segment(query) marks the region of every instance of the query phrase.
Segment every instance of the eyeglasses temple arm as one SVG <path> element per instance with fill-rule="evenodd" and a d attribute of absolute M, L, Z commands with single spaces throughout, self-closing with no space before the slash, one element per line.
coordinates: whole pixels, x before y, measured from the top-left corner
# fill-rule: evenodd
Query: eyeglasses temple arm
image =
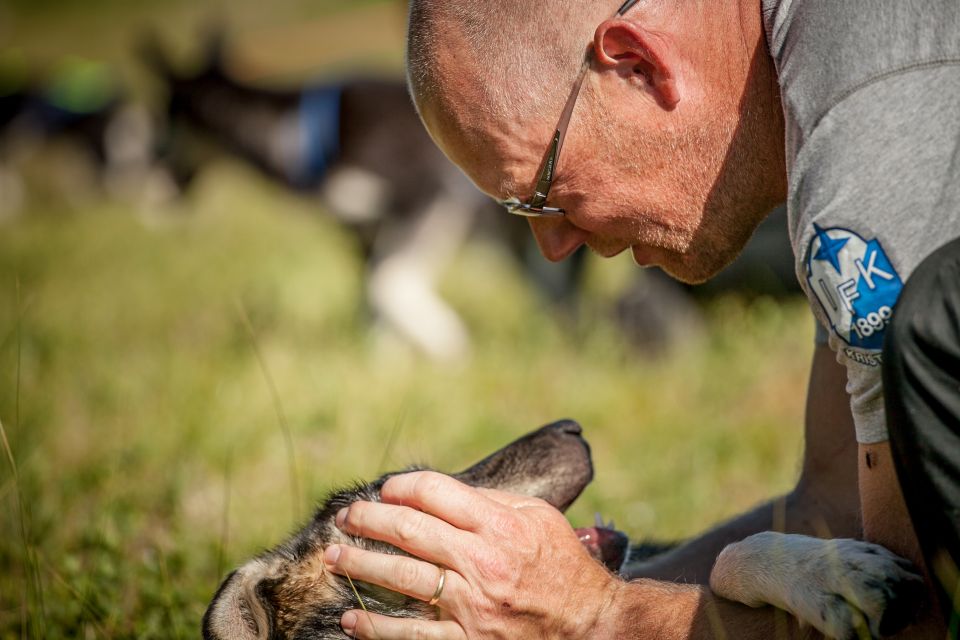
<path fill-rule="evenodd" d="M 556 130 L 559 134 L 558 149 L 562 147 L 565 136 L 584 81 L 592 60 L 593 54 L 591 49 L 586 55 L 577 79 L 559 120 Z"/>
<path fill-rule="evenodd" d="M 545 202 L 552 183 L 558 157 L 564 141 L 570 120 L 577 102 L 582 86 L 593 59 L 593 52 L 591 48 L 587 52 L 571 93 L 566 103 L 556 128 L 553 140 L 541 167 L 535 189 L 535 193 L 530 202 L 531 206 L 542 206 Z M 626 0 L 617 12 L 618 16 L 622 15 L 636 4 L 637 0 Z"/>
<path fill-rule="evenodd" d="M 540 170 L 535 188 L 535 193 L 530 203 L 535 206 L 540 206 L 545 202 L 551 186 L 556 168 L 556 164 L 568 127 L 579 94 L 592 58 L 592 52 L 588 52 L 556 128 L 555 133 Z"/>
<path fill-rule="evenodd" d="M 579 94 L 587 72 L 591 64 L 593 53 L 592 49 L 587 52 L 576 82 L 562 114 L 556 129 L 559 133 L 558 152 L 563 143 L 568 125 L 578 98 Z M 616 15 L 621 16 L 637 3 L 640 0 L 626 0 L 617 11 Z"/>

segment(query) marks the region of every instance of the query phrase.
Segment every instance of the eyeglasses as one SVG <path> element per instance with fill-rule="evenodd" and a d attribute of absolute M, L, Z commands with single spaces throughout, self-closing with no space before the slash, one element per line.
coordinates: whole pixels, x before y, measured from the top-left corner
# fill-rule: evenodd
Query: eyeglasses
<path fill-rule="evenodd" d="M 525 204 L 515 197 L 501 202 L 509 213 L 529 217 L 556 217 L 565 215 L 565 209 L 545 206 L 552 185 L 561 148 L 583 83 L 593 58 L 592 47 L 587 53 L 555 130 L 554 135 L 539 171 L 533 196 Z M 614 17 L 623 15 L 639 0 L 626 0 L 616 12 Z"/>

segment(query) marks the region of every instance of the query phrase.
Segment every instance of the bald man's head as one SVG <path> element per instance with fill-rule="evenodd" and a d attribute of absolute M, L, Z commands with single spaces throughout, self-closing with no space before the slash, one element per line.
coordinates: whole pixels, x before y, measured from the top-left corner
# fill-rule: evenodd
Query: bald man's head
<path fill-rule="evenodd" d="M 419 108 L 436 108 L 448 113 L 449 87 L 464 83 L 472 83 L 476 107 L 499 117 L 537 117 L 558 111 L 583 59 L 597 24 L 618 8 L 603 2 L 572 2 L 568 0 L 489 0 L 412 0 L 410 6 L 407 63 L 408 77 L 413 97 Z"/>
<path fill-rule="evenodd" d="M 498 189 L 467 168 L 486 164 L 491 155 L 508 162 L 516 158 L 504 158 L 506 145 L 528 145 L 540 159 L 551 128 L 556 122 L 591 43 L 597 25 L 617 10 L 620 0 L 583 1 L 557 0 L 410 0 L 407 67 L 411 95 L 428 130 L 446 154 L 486 191 L 493 195 L 527 189 L 529 185 L 512 183 L 508 175 Z M 635 10 L 669 0 L 640 0 Z M 583 94 L 589 94 L 589 81 Z"/>

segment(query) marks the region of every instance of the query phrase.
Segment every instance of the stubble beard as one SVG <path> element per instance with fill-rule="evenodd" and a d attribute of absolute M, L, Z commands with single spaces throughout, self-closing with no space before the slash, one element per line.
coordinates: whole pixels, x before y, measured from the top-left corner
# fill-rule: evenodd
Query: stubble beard
<path fill-rule="evenodd" d="M 649 176 L 649 180 L 639 179 L 640 183 L 646 182 L 651 186 L 645 194 L 624 192 L 612 195 L 612 210 L 630 212 L 620 219 L 626 233 L 618 239 L 602 239 L 591 242 L 591 248 L 603 255 L 626 245 L 638 245 L 655 257 L 656 264 L 673 277 L 684 282 L 699 283 L 709 279 L 734 259 L 752 232 L 752 228 L 740 229 L 743 225 L 728 208 L 731 199 L 717 191 L 724 186 L 725 150 L 733 134 L 731 125 L 711 120 L 700 126 L 641 136 L 627 146 L 614 127 L 597 127 L 596 136 L 599 148 L 610 149 L 618 162 L 624 184 L 637 184 L 639 176 Z"/>

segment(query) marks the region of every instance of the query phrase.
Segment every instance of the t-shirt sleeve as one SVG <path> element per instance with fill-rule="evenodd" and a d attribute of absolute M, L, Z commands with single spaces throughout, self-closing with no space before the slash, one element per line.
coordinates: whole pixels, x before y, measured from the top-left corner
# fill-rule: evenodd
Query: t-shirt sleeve
<path fill-rule="evenodd" d="M 798 275 L 816 315 L 829 334 L 829 343 L 848 372 L 848 390 L 859 443 L 887 441 L 881 375 L 883 341 L 901 290 L 915 266 L 936 249 L 960 233 L 960 65 L 950 63 L 904 70 L 872 82 L 843 98 L 822 117 L 799 150 L 792 173 L 789 197 Z"/>

